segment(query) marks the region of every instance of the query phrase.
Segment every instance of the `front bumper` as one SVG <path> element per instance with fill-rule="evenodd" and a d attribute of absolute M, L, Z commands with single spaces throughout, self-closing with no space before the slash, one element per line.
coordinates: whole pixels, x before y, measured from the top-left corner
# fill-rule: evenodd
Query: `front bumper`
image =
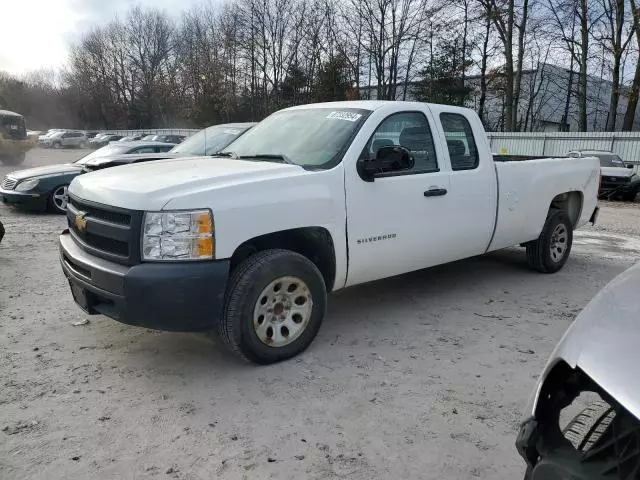
<path fill-rule="evenodd" d="M 22 207 L 28 209 L 42 209 L 46 207 L 47 197 L 37 193 L 21 192 L 17 192 L 13 190 L 8 190 L 0 189 L 0 199 L 3 203 Z"/>
<path fill-rule="evenodd" d="M 127 324 L 168 331 L 199 331 L 213 329 L 221 315 L 229 272 L 229 260 L 198 262 L 162 263 L 144 263 L 132 266 L 122 265 L 88 254 L 75 243 L 66 229 L 59 237 L 60 259 L 63 271 L 69 282 L 75 302 L 90 314 L 101 314 Z"/>

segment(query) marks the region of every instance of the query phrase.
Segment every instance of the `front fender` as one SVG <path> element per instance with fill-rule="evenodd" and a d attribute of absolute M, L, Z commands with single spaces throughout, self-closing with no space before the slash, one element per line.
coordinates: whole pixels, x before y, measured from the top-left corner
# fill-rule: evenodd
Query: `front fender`
<path fill-rule="evenodd" d="M 539 380 L 527 410 L 527 414 L 535 416 L 540 392 L 550 373 L 559 362 L 563 361 L 572 368 L 579 368 L 634 416 L 640 419 L 640 377 L 635 370 L 640 362 L 640 275 L 640 262 L 612 280 L 589 302 L 566 332 L 552 354 Z"/>

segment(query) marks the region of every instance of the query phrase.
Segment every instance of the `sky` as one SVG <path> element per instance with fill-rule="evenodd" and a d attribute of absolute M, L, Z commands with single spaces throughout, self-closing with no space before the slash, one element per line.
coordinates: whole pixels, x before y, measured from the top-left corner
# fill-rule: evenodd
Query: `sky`
<path fill-rule="evenodd" d="M 0 0 L 0 71 L 6 71 L 12 74 L 21 75 L 31 71 L 46 68 L 59 68 L 66 62 L 70 44 L 92 26 L 107 23 L 114 15 L 124 13 L 133 5 L 152 6 L 162 9 L 174 15 L 193 4 L 203 2 L 196 0 L 77 0 Z"/>

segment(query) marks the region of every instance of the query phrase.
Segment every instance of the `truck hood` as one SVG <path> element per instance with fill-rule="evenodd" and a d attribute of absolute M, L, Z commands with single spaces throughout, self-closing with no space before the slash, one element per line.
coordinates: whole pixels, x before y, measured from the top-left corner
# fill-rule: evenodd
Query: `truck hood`
<path fill-rule="evenodd" d="M 640 262 L 614 279 L 589 302 L 566 333 L 552 355 L 547 371 L 558 359 L 562 359 L 573 368 L 578 367 L 636 417 L 640 419 L 640 378 L 635 369 L 640 363 L 640 305 Z"/>
<path fill-rule="evenodd" d="M 205 157 L 186 158 L 163 160 L 122 166 L 112 169 L 105 169 L 76 177 L 70 185 L 69 192 L 82 199 L 117 207 L 140 210 L 160 210 L 171 200 L 176 197 L 181 197 L 234 184 L 240 184 L 290 176 L 305 171 L 300 166 L 262 161 L 251 161 Z"/>
<path fill-rule="evenodd" d="M 59 174 L 74 173 L 80 171 L 82 167 L 72 164 L 59 164 L 48 166 L 38 167 L 22 170 L 11 172 L 8 176 L 15 179 L 22 180 L 27 178 Z"/>
<path fill-rule="evenodd" d="M 630 177 L 634 174 L 634 170 L 626 168 L 618 167 L 601 167 L 601 174 L 607 176 L 626 178 Z"/>

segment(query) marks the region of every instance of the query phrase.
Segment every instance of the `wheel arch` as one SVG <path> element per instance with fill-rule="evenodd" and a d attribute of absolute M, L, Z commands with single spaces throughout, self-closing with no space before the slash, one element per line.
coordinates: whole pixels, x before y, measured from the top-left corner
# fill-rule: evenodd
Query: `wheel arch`
<path fill-rule="evenodd" d="M 578 191 L 567 191 L 569 192 L 564 192 L 555 196 L 550 203 L 548 213 L 554 210 L 558 210 L 565 211 L 571 220 L 573 228 L 576 228 L 582 213 L 583 203 L 584 198 L 582 192 Z"/>
<path fill-rule="evenodd" d="M 243 261 L 259 251 L 270 249 L 284 249 L 293 251 L 305 257 L 315 264 L 323 276 L 327 291 L 331 291 L 335 283 L 336 275 L 336 258 L 334 242 L 330 233 L 326 228 L 317 226 L 309 226 L 273 232 L 255 237 L 245 241 L 234 250 L 230 260 L 230 270 L 232 271 Z"/>

